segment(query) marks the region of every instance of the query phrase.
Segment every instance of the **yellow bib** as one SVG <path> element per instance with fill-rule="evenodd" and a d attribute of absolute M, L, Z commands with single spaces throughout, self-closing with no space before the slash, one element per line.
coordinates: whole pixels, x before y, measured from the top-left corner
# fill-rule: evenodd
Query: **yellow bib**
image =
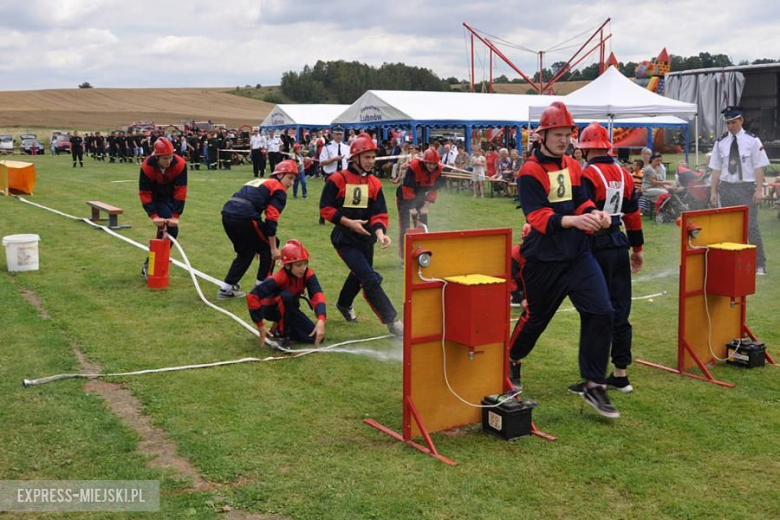
<path fill-rule="evenodd" d="M 365 209 L 368 207 L 369 197 L 369 188 L 368 184 L 346 184 L 345 193 L 344 208 L 356 208 Z"/>
<path fill-rule="evenodd" d="M 548 172 L 550 187 L 548 194 L 548 199 L 550 203 L 562 202 L 572 200 L 572 186 L 569 168 L 562 169 L 564 170 Z"/>
<path fill-rule="evenodd" d="M 254 179 L 249 181 L 244 184 L 244 186 L 251 186 L 256 188 L 262 185 L 267 179 L 261 178 L 259 179 Z"/>

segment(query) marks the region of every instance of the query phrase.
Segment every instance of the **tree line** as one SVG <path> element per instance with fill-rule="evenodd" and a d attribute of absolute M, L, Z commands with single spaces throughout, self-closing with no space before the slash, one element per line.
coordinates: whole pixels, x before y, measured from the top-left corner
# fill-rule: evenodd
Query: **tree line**
<path fill-rule="evenodd" d="M 286 96 L 300 103 L 322 103 L 324 99 L 343 104 L 351 104 L 367 90 L 401 90 L 424 91 L 443 91 L 450 90 L 450 85 L 430 70 L 398 63 L 385 63 L 378 68 L 360 62 L 332 61 L 325 62 L 320 60 L 312 67 L 306 65 L 301 72 L 289 71 L 283 74 L 281 80 L 281 89 Z"/>

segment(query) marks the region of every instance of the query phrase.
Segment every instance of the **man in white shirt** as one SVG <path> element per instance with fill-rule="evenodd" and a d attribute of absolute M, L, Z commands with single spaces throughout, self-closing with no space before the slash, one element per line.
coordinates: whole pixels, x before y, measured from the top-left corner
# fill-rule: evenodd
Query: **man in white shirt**
<path fill-rule="evenodd" d="M 323 177 L 326 182 L 330 175 L 338 171 L 347 169 L 348 165 L 349 145 L 343 142 L 344 130 L 341 126 L 334 126 L 331 131 L 333 137 L 332 141 L 323 147 L 320 154 L 320 165 L 323 175 Z M 326 224 L 324 218 L 320 215 L 319 223 L 322 225 Z"/>
<path fill-rule="evenodd" d="M 334 127 L 332 131 L 333 140 L 322 149 L 320 156 L 320 165 L 326 180 L 332 174 L 343 169 L 347 169 L 348 165 L 347 159 L 349 154 L 349 145 L 343 142 L 344 130 L 340 127 Z"/>
<path fill-rule="evenodd" d="M 267 147 L 268 159 L 270 163 L 270 169 L 273 173 L 277 164 L 282 161 L 282 156 L 280 152 L 282 143 L 281 139 L 276 135 L 274 131 L 271 131 L 268 139 L 267 140 Z"/>
<path fill-rule="evenodd" d="M 457 158 L 458 154 L 457 150 L 452 146 L 450 141 L 446 140 L 440 152 L 441 152 L 441 163 L 446 166 L 454 166 L 455 162 Z M 449 169 L 445 169 L 444 171 L 449 171 Z"/>
<path fill-rule="evenodd" d="M 719 201 L 722 207 L 745 205 L 749 207 L 749 242 L 757 247 L 756 275 L 766 275 L 766 259 L 758 222 L 758 209 L 763 197 L 764 167 L 770 164 L 759 137 L 742 129 L 744 121 L 741 107 L 728 107 L 722 113 L 728 131 L 715 142 L 709 164 L 712 170 L 711 181 L 711 204 L 716 207 Z"/>
<path fill-rule="evenodd" d="M 251 158 L 253 166 L 254 177 L 264 177 L 265 172 L 266 160 L 265 155 L 267 147 L 267 141 L 265 137 L 261 135 L 259 128 L 255 130 L 254 135 L 250 138 Z"/>

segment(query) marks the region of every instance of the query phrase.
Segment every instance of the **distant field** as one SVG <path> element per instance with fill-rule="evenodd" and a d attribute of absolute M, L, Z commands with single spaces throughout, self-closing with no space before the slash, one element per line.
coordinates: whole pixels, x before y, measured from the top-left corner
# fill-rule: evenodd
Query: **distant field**
<path fill-rule="evenodd" d="M 54 128 L 88 130 L 109 129 L 127 125 L 137 120 L 151 120 L 158 124 L 178 123 L 182 120 L 190 119 L 203 120 L 207 119 L 233 127 L 245 124 L 258 124 L 270 111 L 273 105 L 264 101 L 227 94 L 228 88 L 155 88 L 143 89 L 121 88 L 95 88 L 91 89 L 67 89 L 0 92 L 0 125 L 4 128 Z"/>

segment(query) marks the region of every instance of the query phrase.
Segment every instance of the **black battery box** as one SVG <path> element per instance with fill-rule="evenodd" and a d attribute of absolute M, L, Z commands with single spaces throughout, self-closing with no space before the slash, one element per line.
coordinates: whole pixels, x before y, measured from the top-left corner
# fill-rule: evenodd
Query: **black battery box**
<path fill-rule="evenodd" d="M 480 403 L 488 408 L 482 408 L 482 423 L 483 431 L 492 433 L 506 440 L 513 440 L 531 434 L 532 412 L 537 403 L 530 401 L 518 401 L 513 397 L 504 395 L 488 395 Z"/>
<path fill-rule="evenodd" d="M 727 363 L 746 368 L 765 367 L 765 356 L 766 346 L 762 343 L 742 338 L 744 339 L 735 339 L 727 344 Z"/>

